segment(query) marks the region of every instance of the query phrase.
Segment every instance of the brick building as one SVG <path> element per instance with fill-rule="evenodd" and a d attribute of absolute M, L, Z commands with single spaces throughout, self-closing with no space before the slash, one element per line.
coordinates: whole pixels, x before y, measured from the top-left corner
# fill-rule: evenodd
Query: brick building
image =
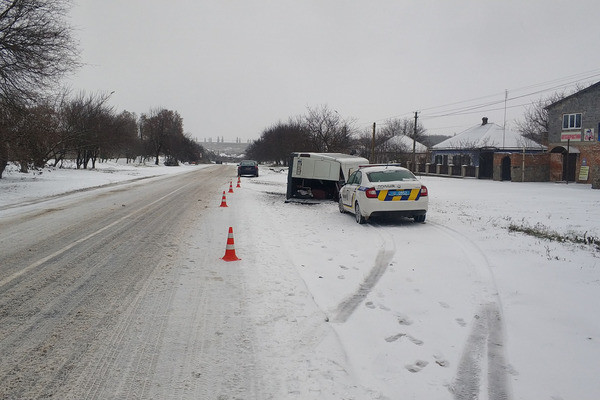
<path fill-rule="evenodd" d="M 592 183 L 593 188 L 600 188 L 600 81 L 586 88 L 547 106 L 549 122 L 548 133 L 549 150 L 551 155 L 549 172 L 551 181 L 576 181 L 582 183 Z"/>

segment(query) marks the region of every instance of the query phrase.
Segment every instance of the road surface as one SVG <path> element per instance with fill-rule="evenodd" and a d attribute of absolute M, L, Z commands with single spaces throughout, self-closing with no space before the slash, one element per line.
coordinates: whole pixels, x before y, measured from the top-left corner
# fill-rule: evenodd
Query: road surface
<path fill-rule="evenodd" d="M 246 348 L 250 342 L 243 315 L 243 285 L 236 276 L 218 276 L 209 268 L 194 269 L 192 273 L 205 275 L 202 286 L 188 287 L 190 265 L 207 266 L 200 250 L 194 259 L 189 258 L 188 249 L 202 247 L 186 241 L 191 229 L 198 229 L 206 215 L 214 211 L 213 203 L 220 200 L 222 186 L 235 172 L 232 166 L 215 166 L 206 169 L 67 196 L 21 210 L 11 210 L 11 215 L 0 220 L 0 380 L 0 399 L 56 398 L 61 399 L 156 398 L 216 398 L 220 394 L 251 393 L 256 384 L 251 352 Z M 235 351 L 236 364 L 225 363 L 224 355 Z M 224 236 L 217 249 L 224 251 Z M 213 236 L 208 223 L 206 237 Z"/>

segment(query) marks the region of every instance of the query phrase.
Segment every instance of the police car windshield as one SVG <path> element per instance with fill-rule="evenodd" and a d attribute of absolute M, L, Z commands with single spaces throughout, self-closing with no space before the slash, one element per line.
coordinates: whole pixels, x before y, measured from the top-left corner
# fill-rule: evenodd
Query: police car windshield
<path fill-rule="evenodd" d="M 379 171 L 367 173 L 368 178 L 370 182 L 388 182 L 397 181 L 416 180 L 416 178 L 410 171 L 406 170 L 382 170 L 384 171 Z"/>

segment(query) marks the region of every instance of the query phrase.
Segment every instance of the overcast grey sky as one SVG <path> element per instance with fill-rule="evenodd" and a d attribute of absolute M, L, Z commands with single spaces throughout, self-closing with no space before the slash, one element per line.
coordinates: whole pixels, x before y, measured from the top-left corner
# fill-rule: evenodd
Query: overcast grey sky
<path fill-rule="evenodd" d="M 410 118 L 419 110 L 420 121 L 431 134 L 454 134 L 481 122 L 481 117 L 488 116 L 491 122 L 503 124 L 505 90 L 508 90 L 507 119 L 509 126 L 523 113 L 525 104 L 554 91 L 543 91 L 559 86 L 573 88 L 576 81 L 590 83 L 600 80 L 600 2 L 596 0 L 405 1 L 394 0 L 73 0 L 71 18 L 85 65 L 67 83 L 76 91 L 114 93 L 110 101 L 117 111 L 128 110 L 139 114 L 160 107 L 178 111 L 184 119 L 184 130 L 202 142 L 206 138 L 224 137 L 226 141 L 257 139 L 267 126 L 307 112 L 305 108 L 326 105 L 346 118 L 354 118 L 359 129 L 370 129 L 373 122 L 381 124 L 391 117 Z M 499 103 L 465 114 L 439 117 L 458 107 L 488 103 Z M 530 97 L 512 98 L 542 91 Z M 474 99 L 470 102 L 439 107 Z"/>

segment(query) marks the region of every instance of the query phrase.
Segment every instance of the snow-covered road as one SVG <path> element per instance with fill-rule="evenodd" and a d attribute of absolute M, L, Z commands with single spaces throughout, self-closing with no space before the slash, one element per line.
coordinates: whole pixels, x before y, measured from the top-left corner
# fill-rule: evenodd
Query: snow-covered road
<path fill-rule="evenodd" d="M 36 227 L 35 220 L 64 212 L 62 220 L 77 219 L 85 212 L 65 213 L 60 198 L 45 203 L 30 198 L 31 206 L 0 208 L 2 355 L 0 394 L 28 393 L 34 398 L 52 395 L 56 398 L 301 399 L 594 399 L 600 390 L 596 377 L 600 348 L 600 325 L 597 308 L 600 298 L 599 251 L 593 244 L 559 242 L 511 231 L 509 227 L 531 228 L 531 232 L 550 232 L 563 238 L 600 238 L 598 193 L 583 185 L 499 182 L 423 177 L 431 195 L 430 211 L 425 225 L 406 220 L 377 220 L 359 226 L 350 215 L 339 214 L 336 202 L 308 205 L 285 203 L 285 169 L 263 167 L 259 178 L 243 178 L 238 189 L 233 166 L 215 166 L 165 180 L 172 189 L 148 197 L 146 204 L 157 203 L 135 217 L 137 223 L 124 230 L 128 215 L 135 212 L 126 205 L 127 193 L 151 190 L 143 181 L 106 188 L 98 195 L 112 205 L 115 224 L 96 235 L 99 253 L 76 240 L 103 228 L 91 225 L 57 246 L 61 249 L 76 243 L 64 256 L 82 247 L 93 261 L 33 265 L 44 256 L 39 249 L 18 244 Z M 128 248 L 138 272 L 130 276 L 121 268 L 131 262 L 121 252 L 122 232 L 140 239 L 138 249 Z M 233 229 L 238 262 L 223 262 L 229 226 Z M 59 238 L 63 235 L 59 220 L 37 228 Z M 48 286 L 53 300 L 45 304 L 30 300 Z M 20 218 L 31 227 L 6 234 L 5 228 Z M 229 188 L 232 181 L 235 193 L 227 193 L 227 207 L 220 207 L 221 193 Z M 8 262 L 24 252 L 28 261 L 10 266 Z M 160 243 L 159 250 L 150 253 L 146 244 Z M 19 344 L 28 334 L 37 339 L 27 344 Z M 166 223 L 168 219 L 178 220 L 176 228 Z M 2 259 L 9 247 L 12 255 Z"/>

